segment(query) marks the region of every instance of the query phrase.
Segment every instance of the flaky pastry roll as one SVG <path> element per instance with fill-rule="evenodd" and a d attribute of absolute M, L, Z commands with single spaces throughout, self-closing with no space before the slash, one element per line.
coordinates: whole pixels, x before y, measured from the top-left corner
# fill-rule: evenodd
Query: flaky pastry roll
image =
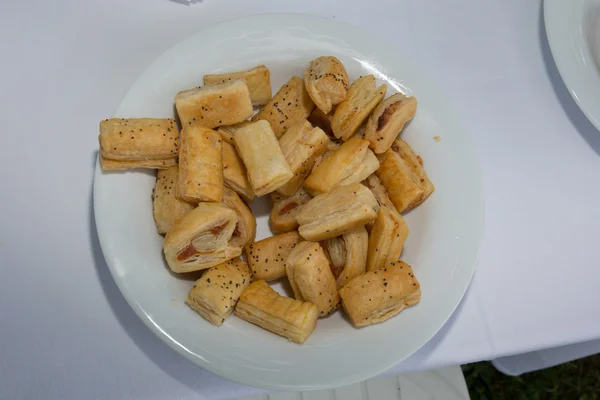
<path fill-rule="evenodd" d="M 245 262 L 239 258 L 234 258 L 211 268 L 203 274 L 201 278 L 197 280 L 187 296 L 186 303 L 195 311 L 208 321 L 215 325 L 220 326 L 233 311 L 238 300 L 242 293 L 250 284 L 251 279 L 250 272 Z"/>
<path fill-rule="evenodd" d="M 403 245 L 409 234 L 408 226 L 400 214 L 394 209 L 390 209 L 386 207 L 380 207 L 377 218 L 370 233 L 368 253 L 367 270 L 371 271 L 382 267 L 398 260 L 402 251 Z"/>
<path fill-rule="evenodd" d="M 218 74 L 210 74 L 204 75 L 204 85 L 208 85 L 216 83 L 221 83 L 231 81 L 238 79 L 243 79 L 247 86 L 249 91 L 251 100 L 253 105 L 263 105 L 267 103 L 271 97 L 271 92 L 270 71 L 265 65 L 260 65 L 247 71 Z"/>
<path fill-rule="evenodd" d="M 296 193 L 289 197 L 276 198 L 273 202 L 273 206 L 270 213 L 269 220 L 271 229 L 276 233 L 281 233 L 295 230 L 299 227 L 296 217 L 302 206 L 312 198 L 301 186 Z"/>
<path fill-rule="evenodd" d="M 194 208 L 194 205 L 178 199 L 176 195 L 177 190 L 178 168 L 176 164 L 167 169 L 158 171 L 157 176 L 156 183 L 152 193 L 153 203 L 153 215 L 157 229 L 159 234 L 166 234 L 169 229 L 183 216 Z"/>
<path fill-rule="evenodd" d="M 293 231 L 270 237 L 250 244 L 246 246 L 245 251 L 246 257 L 254 279 L 261 279 L 267 281 L 271 281 L 286 276 L 285 265 L 285 261 L 290 252 L 295 248 L 297 244 L 303 240 L 297 231 Z"/>
<path fill-rule="evenodd" d="M 260 280 L 252 283 L 243 293 L 236 306 L 235 315 L 238 317 L 297 343 L 304 343 L 315 329 L 318 316 L 318 309 L 313 303 L 303 302 L 279 295 L 264 281 Z"/>

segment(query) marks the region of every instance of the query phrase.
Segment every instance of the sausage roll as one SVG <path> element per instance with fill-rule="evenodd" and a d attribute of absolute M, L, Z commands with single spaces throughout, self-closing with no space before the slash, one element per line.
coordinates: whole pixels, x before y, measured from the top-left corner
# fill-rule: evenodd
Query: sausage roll
<path fill-rule="evenodd" d="M 177 161 L 176 157 L 164 159 L 148 160 L 114 160 L 100 156 L 100 164 L 103 170 L 109 171 L 114 170 L 123 170 L 139 168 L 154 169 L 167 169 L 174 165 L 177 165 Z"/>
<path fill-rule="evenodd" d="M 401 215 L 395 210 L 384 207 L 380 207 L 377 218 L 370 233 L 368 249 L 367 271 L 378 269 L 390 263 L 398 260 L 402 251 L 402 247 L 408 236 L 409 232 L 408 227 Z"/>
<path fill-rule="evenodd" d="M 294 175 L 286 184 L 280 187 L 277 191 L 287 196 L 290 196 L 297 192 L 306 178 L 312 170 L 316 159 L 325 152 L 330 141 L 326 134 L 319 128 L 313 128 L 308 121 L 304 119 L 293 125 L 279 138 L 279 144 L 287 162 Z"/>
<path fill-rule="evenodd" d="M 334 137 L 333 132 L 331 128 L 331 121 L 333 116 L 333 112 L 326 114 L 322 112 L 319 108 L 315 108 L 312 112 L 308 118 L 308 120 L 313 126 L 321 128 L 329 137 Z"/>
<path fill-rule="evenodd" d="M 286 273 L 296 299 L 302 301 L 308 301 L 316 305 L 319 311 L 320 316 L 326 316 L 335 310 L 340 304 L 340 298 L 338 292 L 336 281 L 329 266 L 329 261 L 319 243 L 311 242 L 300 242 L 289 254 L 286 261 Z"/>
<path fill-rule="evenodd" d="M 222 145 L 222 154 L 223 172 L 224 184 L 235 191 L 249 201 L 254 199 L 255 195 L 248 179 L 247 172 L 242 160 L 234 146 L 223 140 Z"/>
<path fill-rule="evenodd" d="M 291 126 L 295 123 L 309 116 L 315 106 L 305 89 L 304 82 L 301 77 L 293 76 L 285 85 L 281 87 L 277 94 L 252 118 L 252 121 L 266 120 L 270 125 L 277 138 L 278 138 Z"/>
<path fill-rule="evenodd" d="M 377 154 L 381 154 L 388 150 L 407 122 L 413 118 L 417 108 L 417 100 L 413 97 L 407 97 L 400 93 L 389 97 L 381 102 L 375 109 L 369 118 L 365 128 L 365 139 L 369 141 L 371 149 Z"/>
<path fill-rule="evenodd" d="M 302 207 L 296 218 L 299 225 L 299 232 L 306 240 L 317 241 L 328 239 L 342 234 L 365 224 L 375 219 L 379 206 L 373 194 L 364 186 L 357 183 L 336 188 L 329 192 L 316 196 Z"/>
<path fill-rule="evenodd" d="M 317 107 L 325 114 L 329 113 L 335 105 L 339 104 L 346 98 L 349 84 L 348 74 L 341 61 L 334 57 L 330 56 L 323 56 L 315 59 L 310 62 L 304 74 L 304 81 L 307 92 Z"/>
<path fill-rule="evenodd" d="M 219 134 L 213 130 L 199 126 L 190 126 L 182 130 L 181 139 L 181 147 L 179 155 L 179 191 L 183 199 L 190 202 L 213 201 L 221 201 L 223 193 L 222 141 Z"/>
<path fill-rule="evenodd" d="M 353 279 L 340 290 L 343 307 L 355 327 L 360 327 L 383 322 L 396 315 L 406 307 L 416 304 L 420 299 L 421 295 L 420 286 L 409 265 L 400 261 L 393 264 L 388 265 L 381 269 L 375 270 Z"/>
<path fill-rule="evenodd" d="M 194 208 L 194 205 L 178 199 L 176 195 L 177 188 L 178 168 L 176 164 L 167 169 L 158 171 L 156 182 L 152 195 L 153 201 L 153 216 L 156 224 L 157 230 L 159 234 L 166 234 L 169 229 L 183 216 Z"/>
<path fill-rule="evenodd" d="M 101 121 L 99 139 L 100 155 L 106 159 L 122 161 L 140 161 L 172 159 L 177 156 L 179 132 L 174 120 L 170 119 L 135 118 L 128 119 L 112 118 Z"/>
<path fill-rule="evenodd" d="M 164 243 L 164 252 L 167 263 L 173 272 L 182 273 L 206 269 L 239 256 L 242 251 L 241 247 L 229 245 L 237 223 L 237 216 L 236 212 L 220 203 L 200 203 L 196 208 L 185 215 L 167 231 Z"/>
<path fill-rule="evenodd" d="M 175 98 L 176 109 L 183 127 L 198 125 L 209 128 L 213 128 L 224 125 L 232 125 L 243 121 L 252 116 L 253 112 L 252 102 L 250 98 L 248 87 L 242 78 L 237 80 L 225 82 L 182 91 L 177 94 Z"/>
<path fill-rule="evenodd" d="M 402 212 L 407 211 L 417 206 L 430 196 L 435 189 L 424 170 L 421 164 L 422 160 L 412 150 L 408 144 L 401 139 L 397 139 L 392 146 L 383 156 L 380 168 L 377 172 L 377 175 L 387 190 L 390 199 L 395 206 L 398 212 Z"/>
<path fill-rule="evenodd" d="M 336 277 L 337 287 L 341 288 L 348 282 L 357 276 L 364 274 L 366 271 L 369 237 L 366 228 L 361 226 L 333 239 L 328 239 L 328 245 L 330 240 L 337 240 L 338 255 L 332 256 L 332 249 L 328 248 L 331 260 L 336 264 L 342 266 L 335 269 L 339 272 Z"/>
<path fill-rule="evenodd" d="M 302 206 L 308 202 L 312 197 L 301 187 L 296 193 L 289 197 L 284 197 L 274 203 L 270 213 L 269 220 L 271 229 L 276 233 L 281 233 L 295 230 L 299 227 L 296 217 Z"/>
<path fill-rule="evenodd" d="M 250 284 L 251 278 L 249 270 L 245 262 L 239 258 L 235 258 L 210 268 L 201 278 L 197 280 L 187 296 L 186 302 L 190 307 L 204 318 L 216 326 L 220 326 L 233 311 L 238 300 L 242 293 Z"/>
<path fill-rule="evenodd" d="M 250 244 L 246 246 L 245 252 L 252 274 L 255 279 L 261 279 L 267 281 L 271 281 L 286 276 L 285 265 L 285 261 L 290 252 L 295 248 L 297 244 L 303 240 L 298 232 L 294 231 L 267 238 Z"/>
<path fill-rule="evenodd" d="M 290 169 L 287 163 L 276 138 L 272 130 L 267 121 L 261 120 L 240 129 L 234 133 L 234 139 L 238 152 L 242 159 L 247 170 L 249 180 L 254 192 L 258 196 L 262 196 L 276 190 L 283 185 L 293 177 L 293 173 Z"/>
<path fill-rule="evenodd" d="M 246 203 L 231 189 L 225 188 L 223 196 L 222 203 L 236 212 L 238 219 L 229 244 L 232 246 L 238 246 L 242 247 L 255 240 L 256 230 L 256 220 L 254 215 Z"/>
<path fill-rule="evenodd" d="M 234 133 L 241 128 L 251 124 L 251 121 L 245 121 L 232 125 L 226 126 L 222 126 L 217 129 L 217 131 L 221 136 L 224 141 L 234 146 L 235 144 L 233 137 Z"/>
<path fill-rule="evenodd" d="M 314 195 L 322 193 L 328 192 L 335 187 L 340 185 L 341 181 L 354 173 L 359 167 L 364 160 L 368 149 L 368 142 L 359 138 L 351 138 L 330 155 L 321 161 L 319 165 L 315 167 L 303 183 L 308 192 Z"/>
<path fill-rule="evenodd" d="M 380 165 L 378 159 L 372 151 L 368 149 L 362 161 L 354 171 L 354 172 L 349 175 L 340 181 L 340 185 L 347 185 L 347 184 L 360 182 L 366 179 L 378 169 Z"/>
<path fill-rule="evenodd" d="M 420 204 L 427 199 L 433 192 L 435 188 L 425 171 L 423 167 L 423 161 L 421 157 L 417 155 L 407 142 L 398 137 L 391 146 L 391 150 L 397 153 L 407 164 L 413 174 L 417 177 L 417 181 L 424 191 L 423 197 L 420 201 Z"/>
<path fill-rule="evenodd" d="M 312 303 L 304 302 L 281 296 L 264 281 L 260 280 L 252 283 L 242 294 L 233 313 L 238 317 L 297 343 L 304 343 L 315 328 L 319 313 L 317 307 Z"/>
<path fill-rule="evenodd" d="M 266 66 L 261 65 L 246 71 L 220 74 L 210 74 L 204 75 L 204 85 L 233 81 L 237 79 L 243 79 L 247 86 L 249 91 L 251 100 L 253 105 L 263 105 L 267 103 L 271 97 L 271 92 L 270 71 Z"/>
<path fill-rule="evenodd" d="M 358 129 L 384 97 L 387 86 L 384 84 L 379 87 L 376 86 L 376 78 L 372 75 L 367 75 L 360 78 L 353 83 L 348 90 L 347 98 L 341 103 L 337 107 L 334 113 L 331 124 L 335 137 L 344 140 L 348 140 Z"/>

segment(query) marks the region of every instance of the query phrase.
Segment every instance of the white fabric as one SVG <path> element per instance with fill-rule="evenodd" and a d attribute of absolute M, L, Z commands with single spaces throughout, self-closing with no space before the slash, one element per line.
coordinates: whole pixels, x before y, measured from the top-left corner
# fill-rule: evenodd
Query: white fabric
<path fill-rule="evenodd" d="M 154 337 L 127 306 L 107 270 L 97 241 L 91 208 L 92 172 L 96 157 L 98 121 L 110 115 L 129 84 L 164 50 L 207 25 L 251 13 L 298 12 L 336 18 L 363 27 L 395 45 L 390 50 L 410 53 L 446 92 L 453 94 L 454 105 L 473 140 L 483 169 L 486 209 L 486 230 L 477 273 L 466 299 L 444 329 L 422 350 L 390 372 L 408 372 L 503 356 L 600 338 L 597 246 L 600 235 L 600 134 L 587 122 L 570 97 L 557 72 L 548 49 L 539 1 L 506 0 L 404 1 L 389 0 L 284 2 L 280 1 L 207 0 L 186 6 L 185 1 L 154 0 L 52 1 L 33 0 L 5 2 L 0 6 L 0 119 L 1 132 L 0 181 L 0 398 L 91 399 L 216 399 L 254 395 L 257 391 L 224 380 L 193 366 Z"/>

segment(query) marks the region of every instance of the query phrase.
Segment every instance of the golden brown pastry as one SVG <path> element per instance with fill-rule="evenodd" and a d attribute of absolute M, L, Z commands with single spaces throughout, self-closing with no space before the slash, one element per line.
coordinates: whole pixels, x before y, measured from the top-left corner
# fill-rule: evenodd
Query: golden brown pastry
<path fill-rule="evenodd" d="M 101 121 L 99 139 L 100 155 L 106 159 L 122 161 L 142 161 L 171 159 L 177 156 L 179 132 L 174 120 L 170 119 L 135 118 L 126 119 L 112 118 Z M 117 165 L 125 165 L 113 163 L 113 167 Z"/>
<path fill-rule="evenodd" d="M 237 80 L 200 87 L 182 91 L 176 95 L 175 100 L 176 109 L 183 127 L 198 125 L 209 128 L 213 128 L 224 125 L 232 125 L 243 121 L 252 116 L 253 112 L 252 102 L 250 98 L 250 94 L 247 86 L 243 79 L 237 79 Z"/>
<path fill-rule="evenodd" d="M 290 252 L 295 248 L 297 244 L 303 240 L 296 230 L 293 232 L 289 232 L 271 237 L 252 243 L 246 246 L 245 251 L 248 262 L 254 278 L 270 281 L 286 276 L 285 265 L 285 261 Z"/>
<path fill-rule="evenodd" d="M 277 138 L 278 138 L 292 125 L 298 121 L 307 118 L 315 107 L 313 102 L 306 91 L 302 78 L 294 76 L 283 86 L 280 89 L 277 93 L 252 119 L 251 121 L 266 120 L 270 125 Z"/>
<path fill-rule="evenodd" d="M 395 206 L 398 212 L 402 212 L 407 211 L 417 206 L 430 196 L 435 189 L 424 170 L 422 166 L 420 157 L 415 154 L 407 143 L 398 138 L 387 152 L 383 155 L 380 168 L 377 172 L 377 175 L 387 190 L 390 199 Z"/>
<path fill-rule="evenodd" d="M 359 327 L 383 322 L 396 315 L 406 307 L 416 304 L 420 299 L 421 295 L 420 286 L 409 265 L 401 261 L 388 265 L 383 268 L 369 272 L 352 280 L 339 291 L 344 309 L 350 318 L 354 326 Z"/>
<path fill-rule="evenodd" d="M 368 150 L 368 142 L 359 138 L 352 138 L 341 145 L 341 147 L 323 160 L 315 167 L 303 183 L 308 192 L 314 195 L 327 192 L 340 185 L 342 180 L 351 175 L 356 171 L 364 160 Z"/>
<path fill-rule="evenodd" d="M 367 267 L 367 271 L 371 271 L 382 267 L 398 260 L 402 251 L 402 247 L 408 236 L 409 232 L 408 227 L 401 215 L 395 210 L 384 207 L 380 207 L 378 214 L 370 234 L 369 241 Z"/>
<path fill-rule="evenodd" d="M 238 152 L 247 170 L 249 180 L 254 192 L 258 196 L 262 196 L 276 190 L 287 182 L 293 177 L 293 173 L 290 169 L 281 150 L 278 142 L 272 130 L 267 121 L 261 120 L 237 130 L 234 134 L 234 138 Z"/>
<path fill-rule="evenodd" d="M 345 233 L 339 237 L 343 245 L 344 252 L 343 253 L 343 266 L 338 276 L 336 277 L 337 287 L 341 288 L 348 282 L 357 276 L 364 274 L 366 270 L 369 237 L 365 227 L 362 226 Z"/>
<path fill-rule="evenodd" d="M 361 183 L 371 190 L 378 202 L 380 206 L 395 210 L 395 206 L 394 205 L 389 198 L 387 191 L 379 179 L 376 174 L 372 174 L 364 181 Z"/>
<path fill-rule="evenodd" d="M 354 171 L 349 175 L 340 181 L 340 185 L 346 185 L 352 183 L 357 183 L 362 181 L 366 179 L 378 169 L 380 165 L 378 159 L 372 151 L 368 149 L 362 161 Z"/>
<path fill-rule="evenodd" d="M 310 173 L 317 158 L 325 152 L 330 141 L 326 134 L 319 128 L 313 128 L 308 121 L 304 119 L 291 126 L 279 140 L 280 147 L 288 164 L 294 175 L 287 183 L 280 187 L 277 191 L 287 196 L 293 195 L 302 185 L 305 179 Z"/>
<path fill-rule="evenodd" d="M 308 118 L 308 120 L 313 126 L 321 128 L 329 137 L 334 137 L 333 132 L 331 128 L 331 121 L 333 117 L 333 112 L 327 113 L 329 114 L 324 114 L 319 108 L 315 108 L 312 112 Z"/>
<path fill-rule="evenodd" d="M 100 164 L 103 170 L 107 171 L 116 170 L 123 170 L 139 168 L 154 169 L 162 170 L 170 168 L 172 166 L 177 164 L 177 160 L 176 157 L 166 159 L 146 160 L 114 160 L 106 158 L 100 155 Z"/>
<path fill-rule="evenodd" d="M 236 212 L 238 219 L 229 244 L 231 246 L 238 246 L 242 247 L 255 240 L 256 230 L 256 220 L 254 215 L 246 203 L 232 190 L 225 187 L 223 196 L 222 203 Z"/>
<path fill-rule="evenodd" d="M 156 224 L 157 230 L 159 234 L 166 234 L 169 229 L 183 216 L 194 208 L 194 205 L 180 200 L 176 197 L 178 173 L 178 166 L 174 165 L 167 169 L 158 171 L 157 176 L 156 183 L 152 193 L 153 201 L 153 216 Z"/>
<path fill-rule="evenodd" d="M 242 160 L 234 146 L 223 140 L 222 145 L 222 156 L 223 170 L 224 184 L 235 191 L 249 201 L 254 199 L 255 195 L 248 179 L 247 172 Z"/>
<path fill-rule="evenodd" d="M 347 98 L 337 106 L 331 122 L 332 129 L 336 137 L 340 139 L 347 140 L 356 132 L 359 127 L 384 97 L 386 90 L 386 85 L 384 84 L 377 88 L 376 85 L 376 78 L 372 75 L 368 75 L 360 78 L 353 83 L 349 88 Z"/>
<path fill-rule="evenodd" d="M 270 71 L 265 65 L 260 65 L 247 71 L 219 74 L 210 74 L 204 75 L 204 85 L 208 85 L 216 83 L 221 83 L 231 81 L 238 79 L 243 79 L 247 85 L 249 90 L 251 100 L 253 105 L 263 105 L 267 103 L 271 97 L 271 92 Z"/>
<path fill-rule="evenodd" d="M 343 235 L 325 240 L 321 242 L 322 247 L 328 259 L 330 264 L 330 268 L 333 275 L 336 280 L 341 274 L 343 270 L 346 263 L 346 248 L 345 243 L 343 239 Z"/>
<path fill-rule="evenodd" d="M 191 126 L 183 129 L 181 135 L 181 147 L 179 155 L 179 188 L 180 194 L 184 200 L 195 203 L 203 201 L 221 201 L 223 193 L 222 139 L 216 131 L 199 126 Z"/>
<path fill-rule="evenodd" d="M 312 197 L 301 187 L 296 193 L 289 197 L 284 197 L 274 202 L 273 206 L 270 213 L 269 222 L 272 230 L 276 233 L 282 233 L 296 230 L 299 226 L 296 220 L 296 216 L 299 212 L 302 206 L 308 202 Z"/>
<path fill-rule="evenodd" d="M 316 305 L 319 311 L 320 316 L 325 316 L 329 314 L 339 307 L 340 301 L 336 282 L 329 265 L 329 261 L 319 243 L 311 242 L 300 242 L 290 253 L 286 260 L 286 270 L 287 276 L 294 293 L 295 300 L 308 301 Z"/>
<path fill-rule="evenodd" d="M 349 84 L 348 74 L 341 61 L 332 56 L 323 56 L 315 59 L 310 62 L 304 74 L 304 81 L 307 92 L 317 107 L 325 114 L 329 113 L 335 105 L 339 104 L 346 98 Z"/>
<path fill-rule="evenodd" d="M 164 243 L 164 252 L 167 263 L 173 272 L 181 273 L 195 271 L 209 268 L 239 256 L 242 251 L 241 247 L 233 246 L 229 244 L 237 223 L 237 213 L 221 203 L 200 203 L 196 208 L 185 215 L 167 231 Z"/>
<path fill-rule="evenodd" d="M 270 192 L 269 195 L 271 203 L 272 206 L 276 205 L 279 202 L 287 198 L 287 196 L 285 196 L 277 192 Z"/>
<path fill-rule="evenodd" d="M 197 280 L 187 296 L 186 303 L 195 311 L 208 321 L 215 325 L 220 326 L 233 311 L 238 300 L 242 293 L 250 284 L 251 279 L 250 272 L 245 262 L 239 258 L 235 258 L 210 268 L 201 278 Z"/>
<path fill-rule="evenodd" d="M 251 121 L 244 121 L 233 125 L 225 126 L 221 126 L 216 130 L 221 136 L 224 141 L 234 146 L 235 144 L 233 137 L 234 133 L 241 128 L 251 124 Z"/>
<path fill-rule="evenodd" d="M 391 150 L 395 152 L 403 159 L 410 169 L 413 174 L 417 177 L 417 181 L 423 190 L 424 192 L 423 197 L 420 202 L 421 203 L 427 199 L 433 192 L 435 188 L 431 181 L 424 170 L 422 158 L 415 153 L 408 143 L 398 137 L 391 146 Z"/>
<path fill-rule="evenodd" d="M 379 206 L 373 194 L 364 186 L 357 183 L 336 188 L 326 193 L 316 196 L 303 206 L 296 217 L 299 227 L 299 232 L 306 240 L 317 241 L 328 239 L 342 234 L 363 225 L 376 218 Z"/>
<path fill-rule="evenodd" d="M 407 97 L 400 93 L 389 97 L 381 102 L 375 109 L 369 118 L 365 130 L 365 139 L 370 142 L 370 148 L 377 154 L 381 154 L 388 150 L 407 122 L 413 118 L 417 108 L 417 100 L 413 97 Z"/>
<path fill-rule="evenodd" d="M 304 343 L 315 329 L 318 316 L 318 309 L 313 303 L 303 302 L 279 295 L 264 281 L 260 280 L 252 283 L 243 293 L 235 309 L 235 315 L 238 317 L 297 343 Z"/>

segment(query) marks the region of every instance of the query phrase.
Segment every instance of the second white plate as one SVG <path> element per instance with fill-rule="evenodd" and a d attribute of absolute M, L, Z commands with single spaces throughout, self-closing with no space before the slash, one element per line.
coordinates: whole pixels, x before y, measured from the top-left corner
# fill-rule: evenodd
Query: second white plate
<path fill-rule="evenodd" d="M 319 55 L 334 55 L 344 62 L 352 81 L 364 74 L 372 74 L 388 84 L 388 95 L 400 90 L 419 99 L 417 115 L 402 135 L 424 159 L 425 167 L 436 187 L 435 193 L 422 205 L 405 216 L 411 232 L 401 258 L 413 266 L 422 288 L 422 301 L 385 323 L 360 329 L 353 328 L 341 312 L 319 321 L 315 332 L 304 345 L 295 344 L 232 316 L 220 327 L 213 326 L 184 305 L 185 296 L 193 283 L 192 279 L 171 274 L 162 257 L 162 237 L 157 234 L 152 216 L 151 192 L 155 182 L 154 173 L 138 171 L 106 173 L 97 165 L 94 188 L 95 218 L 102 249 L 115 280 L 127 301 L 148 327 L 172 348 L 193 362 L 217 374 L 249 385 L 282 390 L 305 390 L 337 387 L 369 378 L 386 370 L 414 353 L 437 333 L 460 302 L 474 272 L 483 225 L 483 204 L 479 171 L 471 145 L 448 100 L 412 62 L 409 55 L 355 28 L 336 21 L 297 15 L 262 15 L 230 21 L 207 29 L 177 45 L 158 58 L 131 87 L 116 110 L 114 117 L 174 117 L 174 96 L 180 90 L 201 85 L 204 73 L 245 69 L 262 63 L 270 67 L 274 92 L 293 75 L 301 76 L 309 61 Z M 268 226 L 268 202 L 264 199 L 252 204 L 258 220 L 258 239 L 271 235 Z"/>

